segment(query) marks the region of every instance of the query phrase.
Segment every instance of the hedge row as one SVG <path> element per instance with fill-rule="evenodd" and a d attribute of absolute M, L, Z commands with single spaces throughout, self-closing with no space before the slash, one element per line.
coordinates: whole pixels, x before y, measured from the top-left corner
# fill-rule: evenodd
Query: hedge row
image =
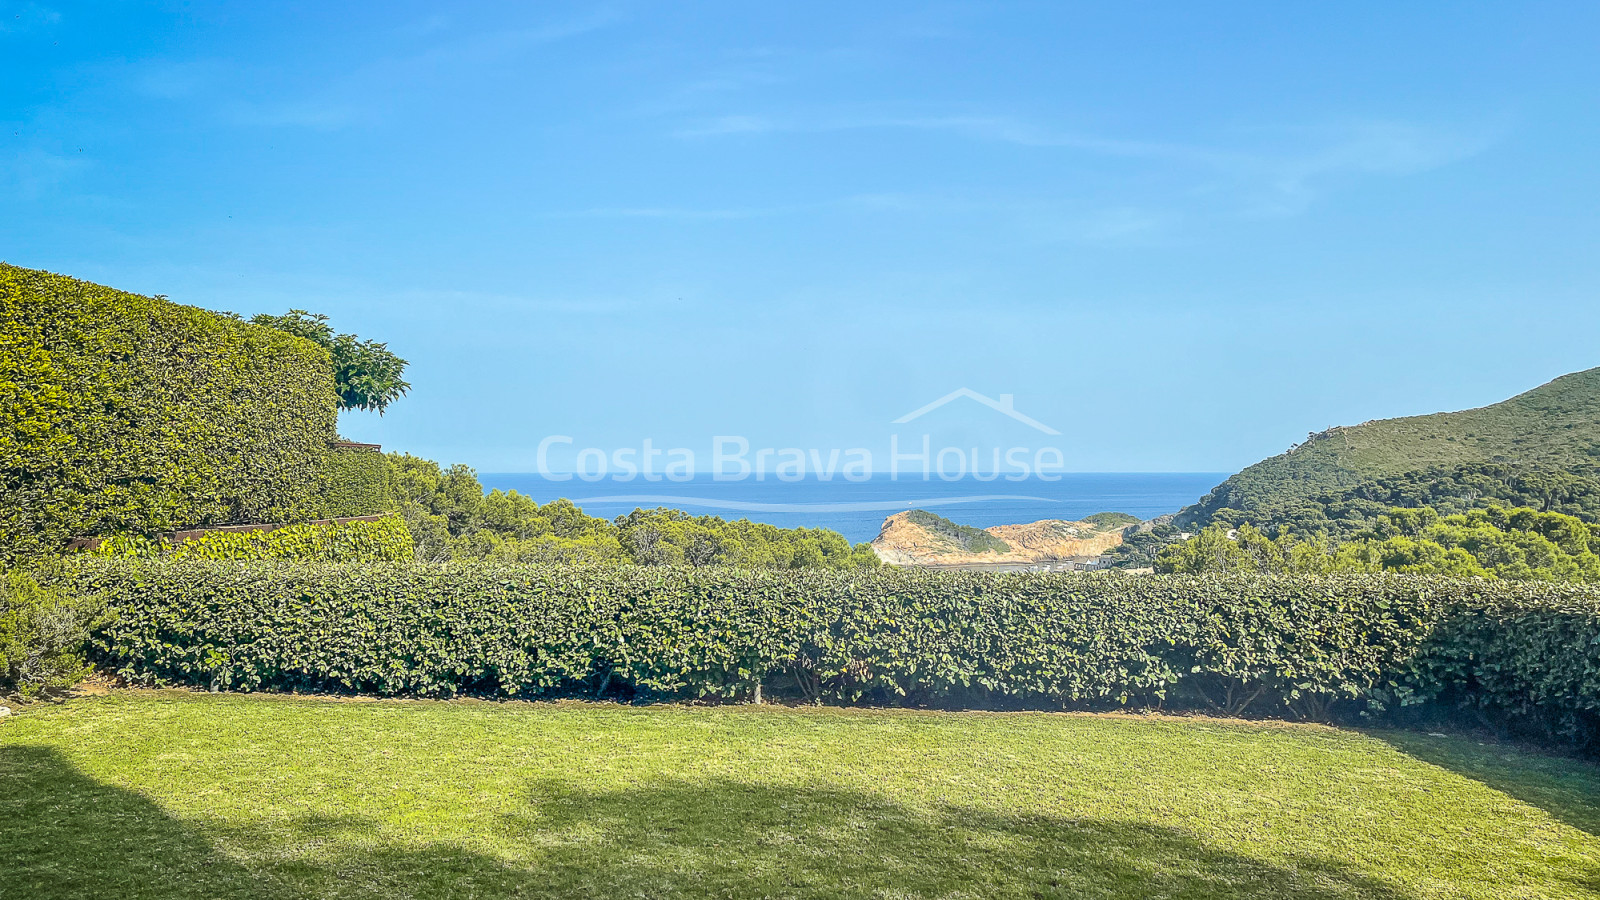
<path fill-rule="evenodd" d="M 772 572 L 710 569 L 489 567 L 480 565 L 310 566 L 165 561 L 108 563 L 87 567 L 80 576 L 114 611 L 93 637 L 99 662 L 131 680 L 241 689 L 324 690 L 420 696 L 576 694 L 663 698 L 785 696 L 817 702 L 981 706 L 1111 707 L 1125 705 L 1323 717 L 1444 703 L 1586 742 L 1593 729 L 1600 690 L 1600 593 L 1571 587 L 1396 576 L 1278 577 L 1137 577 L 834 571 Z"/>
<path fill-rule="evenodd" d="M 1392 691 L 1377 698 L 1415 707 L 1472 710 L 1483 724 L 1499 727 L 1510 724 L 1533 736 L 1572 742 L 1600 752 L 1600 588 L 1532 582 L 1475 582 L 1484 585 L 1466 602 L 1457 603 L 1437 626 Z"/>
<path fill-rule="evenodd" d="M 327 446 L 336 436 L 336 397 L 333 372 L 327 351 L 306 340 L 216 313 L 123 292 L 58 275 L 0 264 L 0 561 L 59 550 L 72 536 L 124 533 L 153 533 L 214 524 L 299 521 L 318 517 Z"/>
<path fill-rule="evenodd" d="M 333 518 L 367 516 L 387 512 L 394 507 L 390 468 L 387 458 L 379 451 L 371 449 L 340 448 L 330 451 L 326 460 L 326 484 L 321 497 L 322 507 L 321 518 Z"/>
<path fill-rule="evenodd" d="M 411 561 L 414 557 L 414 540 L 404 521 L 396 514 L 378 520 L 314 523 L 285 526 L 268 531 L 215 531 L 174 543 L 137 535 L 108 537 L 87 553 L 95 556 L 128 559 L 278 560 L 304 562 L 355 563 Z"/>

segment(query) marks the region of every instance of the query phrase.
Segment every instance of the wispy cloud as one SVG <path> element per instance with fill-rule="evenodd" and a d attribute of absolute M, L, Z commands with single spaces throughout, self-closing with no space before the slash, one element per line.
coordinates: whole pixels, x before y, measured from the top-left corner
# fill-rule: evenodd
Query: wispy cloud
<path fill-rule="evenodd" d="M 595 208 L 564 213 L 558 212 L 550 215 L 559 218 L 661 219 L 676 220 L 726 220 L 747 219 L 785 214 L 815 207 L 783 206 L 768 207 L 724 208 L 648 207 L 627 207 Z"/>
<path fill-rule="evenodd" d="M 830 210 L 850 210 L 864 212 L 887 212 L 958 213 L 1008 211 L 1037 207 L 1037 203 L 1019 203 L 991 200 L 974 200 L 929 194 L 891 193 L 871 193 L 850 195 L 810 202 L 759 206 L 729 207 L 633 206 L 591 208 L 582 210 L 548 213 L 551 218 L 702 220 L 743 220 L 801 214 Z"/>
<path fill-rule="evenodd" d="M 363 108 L 333 100 L 308 99 L 295 101 L 254 103 L 242 102 L 231 104 L 226 108 L 225 116 L 232 124 L 261 127 L 291 127 L 329 130 L 344 127 L 363 117 Z"/>
<path fill-rule="evenodd" d="M 859 217 L 868 215 L 965 217 L 987 230 L 1010 230 L 1020 242 L 1035 244 L 1069 244 L 1095 247 L 1140 246 L 1168 239 L 1187 218 L 1179 211 L 1131 206 L 1113 206 L 1104 208 L 1031 199 L 964 198 L 937 194 L 882 193 L 854 195 L 806 203 L 737 207 L 633 206 L 595 208 L 545 213 L 546 218 L 714 224 L 744 222 L 815 214 Z"/>
<path fill-rule="evenodd" d="M 442 290 L 409 290 L 397 295 L 416 318 L 428 319 L 442 316 L 452 318 L 463 316 L 504 323 L 520 316 L 610 316 L 631 315 L 646 310 L 655 310 L 682 302 L 681 298 L 667 297 L 557 297 L 474 291 Z"/>
<path fill-rule="evenodd" d="M 868 130 L 914 130 L 947 132 L 971 139 L 1032 147 L 1072 149 L 1122 157 L 1175 159 L 1217 165 L 1240 159 L 1239 155 L 1205 148 L 1174 144 L 1114 139 L 1052 130 L 1009 117 L 980 116 L 849 117 L 815 120 L 782 119 L 755 115 L 726 115 L 703 120 L 676 130 L 675 137 L 694 138 L 746 134 L 767 134 L 789 132 L 823 133 Z"/>
<path fill-rule="evenodd" d="M 1123 206 L 1099 210 L 1083 215 L 1067 215 L 1055 226 L 1041 230 L 1041 236 L 1048 241 L 1094 245 L 1145 244 L 1151 239 L 1169 232 L 1182 220 L 1177 212 Z"/>
<path fill-rule="evenodd" d="M 261 68 L 245 69 L 221 60 L 154 60 L 143 62 L 125 80 L 138 94 L 168 101 L 187 100 L 212 104 L 222 120 L 245 127 L 336 129 L 381 119 L 407 95 L 404 87 L 438 81 L 458 69 L 492 64 L 552 43 L 568 40 L 616 25 L 625 19 L 616 12 L 605 8 L 577 17 L 516 28 L 450 34 L 451 19 L 434 15 L 393 32 L 410 44 L 426 38 L 432 42 L 420 49 L 369 59 L 325 78 L 309 91 L 272 85 L 285 79 L 285 73 Z M 252 84 L 268 85 L 267 89 L 253 88 Z"/>
<path fill-rule="evenodd" d="M 767 134 L 777 132 L 818 131 L 832 130 L 816 126 L 802 127 L 795 123 L 775 120 L 767 117 L 748 115 L 732 115 L 717 117 L 692 125 L 681 128 L 674 132 L 675 136 L 682 138 L 693 138 L 743 134 Z"/>
<path fill-rule="evenodd" d="M 1304 211 L 1327 187 L 1343 177 L 1408 175 L 1432 170 L 1478 154 L 1489 147 L 1499 129 L 1486 126 L 1465 131 L 1398 122 L 1358 121 L 1309 128 L 1263 129 L 1236 137 L 1237 147 L 1118 138 L 1059 130 L 1012 117 L 971 115 L 787 118 L 747 114 L 735 114 L 699 119 L 672 132 L 680 140 L 801 133 L 821 134 L 873 130 L 912 130 L 945 133 L 968 140 L 1163 164 L 1176 173 L 1190 173 L 1193 195 L 1227 193 L 1236 213 L 1261 216 L 1292 215 Z"/>
<path fill-rule="evenodd" d="M 1490 148 L 1499 129 L 1492 127 L 1463 132 L 1403 123 L 1368 121 L 1298 130 L 1309 149 L 1273 155 L 1262 155 L 1250 160 L 1243 173 L 1262 188 L 1260 199 L 1247 211 L 1264 216 L 1294 214 L 1305 210 L 1322 192 L 1341 179 L 1362 176 L 1405 176 L 1429 171 L 1472 157 Z"/>
<path fill-rule="evenodd" d="M 536 47 L 576 37 L 611 27 L 625 21 L 625 17 L 615 9 L 600 9 L 581 16 L 526 27 L 479 32 L 444 41 L 418 54 L 379 63 L 377 67 L 427 68 L 436 63 L 467 61 L 480 63 L 494 60 Z"/>

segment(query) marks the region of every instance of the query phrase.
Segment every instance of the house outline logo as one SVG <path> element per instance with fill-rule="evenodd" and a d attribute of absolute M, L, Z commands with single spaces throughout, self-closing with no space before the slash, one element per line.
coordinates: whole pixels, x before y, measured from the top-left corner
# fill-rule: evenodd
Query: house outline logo
<path fill-rule="evenodd" d="M 1003 414 L 1029 427 L 1048 435 L 1060 435 L 1059 431 L 1014 409 L 1014 394 L 1001 394 L 997 400 L 967 388 L 963 387 L 894 420 L 892 424 L 905 424 L 961 398 L 971 399 L 995 411 Z"/>

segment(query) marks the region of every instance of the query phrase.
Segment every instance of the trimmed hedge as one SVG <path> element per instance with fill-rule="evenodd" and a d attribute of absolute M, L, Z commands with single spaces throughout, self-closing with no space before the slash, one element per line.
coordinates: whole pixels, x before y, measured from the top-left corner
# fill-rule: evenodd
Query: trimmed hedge
<path fill-rule="evenodd" d="M 149 534 L 207 525 L 316 519 L 328 445 L 335 437 L 337 395 L 327 351 L 304 339 L 214 313 L 43 272 L 0 264 L 0 561 L 58 551 L 71 536 L 125 533 Z"/>
<path fill-rule="evenodd" d="M 328 453 L 326 461 L 326 484 L 323 494 L 322 518 L 359 517 L 389 512 L 394 506 L 389 462 L 382 453 L 374 449 L 336 448 Z"/>
<path fill-rule="evenodd" d="M 1005 707 L 1156 707 L 1328 718 L 1417 707 L 1474 709 L 1496 721 L 1592 745 L 1600 692 L 1600 594 L 1591 589 L 1403 576 L 1280 577 L 1276 576 L 1172 577 L 833 571 L 778 572 L 708 569 L 445 566 L 313 566 L 166 561 L 101 563 L 82 570 L 83 587 L 104 597 L 114 613 L 93 636 L 98 662 L 130 680 L 225 687 L 431 696 L 581 694 L 644 698 L 751 697 L 757 691 L 816 702 Z"/>
<path fill-rule="evenodd" d="M 1509 727 L 1535 738 L 1571 743 L 1600 752 L 1600 589 L 1590 586 L 1529 582 L 1468 582 L 1486 586 L 1467 601 L 1456 604 L 1390 689 L 1377 693 L 1377 699 L 1423 710 L 1456 709 L 1475 712 L 1477 722 L 1497 728 Z"/>
<path fill-rule="evenodd" d="M 281 560 L 303 562 L 350 563 L 411 561 L 414 557 L 414 540 L 403 520 L 396 514 L 379 520 L 291 525 L 267 531 L 216 531 L 175 543 L 139 536 L 115 536 L 107 538 L 87 553 L 96 556 L 126 559 Z"/>

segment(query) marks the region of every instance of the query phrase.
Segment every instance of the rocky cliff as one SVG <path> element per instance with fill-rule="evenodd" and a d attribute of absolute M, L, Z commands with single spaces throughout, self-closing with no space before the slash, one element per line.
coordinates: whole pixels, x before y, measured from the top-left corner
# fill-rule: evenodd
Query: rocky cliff
<path fill-rule="evenodd" d="M 1077 557 L 1096 557 L 1123 542 L 1123 525 L 1047 520 L 1026 524 L 1004 525 L 981 530 L 963 527 L 918 509 L 888 516 L 872 546 L 879 558 L 889 565 L 956 565 L 1045 563 Z"/>

